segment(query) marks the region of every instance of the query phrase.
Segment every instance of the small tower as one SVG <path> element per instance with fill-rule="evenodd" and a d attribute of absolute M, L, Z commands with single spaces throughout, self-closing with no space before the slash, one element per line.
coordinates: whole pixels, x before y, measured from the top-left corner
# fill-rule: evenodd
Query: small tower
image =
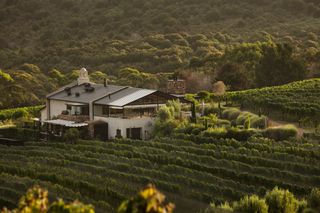
<path fill-rule="evenodd" d="M 78 85 L 80 85 L 84 83 L 90 83 L 89 74 L 88 76 L 88 71 L 84 68 L 83 67 L 80 71 L 79 77 L 77 81 L 78 81 Z"/>

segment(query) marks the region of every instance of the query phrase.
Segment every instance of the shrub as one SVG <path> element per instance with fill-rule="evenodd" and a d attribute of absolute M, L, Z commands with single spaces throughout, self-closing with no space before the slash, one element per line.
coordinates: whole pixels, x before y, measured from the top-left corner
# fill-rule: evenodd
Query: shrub
<path fill-rule="evenodd" d="M 226 128 L 208 128 L 208 129 L 202 132 L 202 136 L 207 137 L 221 138 L 225 138 L 227 134 L 227 132 Z"/>
<path fill-rule="evenodd" d="M 153 132 L 153 136 L 163 137 L 167 137 L 172 135 L 174 133 L 175 127 L 176 129 L 179 125 L 179 122 L 176 120 L 169 120 L 162 122 L 158 120 L 155 124 L 154 127 Z"/>
<path fill-rule="evenodd" d="M 1 212 L 12 213 L 18 212 L 29 213 L 39 212 L 40 213 L 63 213 L 61 212 L 70 213 L 74 213 L 78 212 L 87 213 L 94 213 L 94 207 L 90 205 L 85 205 L 78 201 L 74 201 L 73 203 L 67 204 L 62 200 L 55 202 L 50 205 L 49 203 L 48 196 L 48 191 L 39 187 L 40 186 L 34 186 L 33 188 L 29 189 L 25 195 L 20 199 L 19 203 L 18 208 L 11 211 L 5 208 L 6 209 L 1 210 Z"/>
<path fill-rule="evenodd" d="M 21 109 L 16 111 L 12 114 L 12 118 L 15 119 L 26 117 L 30 116 L 29 115 L 28 111 L 25 109 Z"/>
<path fill-rule="evenodd" d="M 234 211 L 240 213 L 268 213 L 268 207 L 266 204 L 264 199 L 260 199 L 257 195 L 254 195 L 250 196 L 246 196 L 240 200 L 241 201 L 235 203 L 234 207 Z"/>
<path fill-rule="evenodd" d="M 297 212 L 299 207 L 299 203 L 292 193 L 287 190 L 280 189 L 276 187 L 271 191 L 267 192 L 266 197 L 265 195 L 266 202 L 269 207 L 269 213 L 293 213 Z"/>
<path fill-rule="evenodd" d="M 161 193 L 152 185 L 148 185 L 147 187 L 142 190 L 135 196 L 130 199 L 123 202 L 121 204 L 118 209 L 118 213 L 128 213 L 132 212 L 139 213 L 172 213 L 175 206 L 171 203 L 167 204 L 164 204 L 165 198 L 165 196 Z"/>
<path fill-rule="evenodd" d="M 19 128 L 13 127 L 9 127 L 11 128 L 4 128 L 0 129 L 0 135 L 2 135 L 7 138 L 12 138 L 24 140 L 33 140 L 36 135 L 38 132 L 37 130 L 29 129 Z"/>
<path fill-rule="evenodd" d="M 320 189 L 318 188 L 313 188 L 309 196 L 308 197 L 308 206 L 313 209 L 318 210 L 320 213 Z"/>
<path fill-rule="evenodd" d="M 214 203 L 210 204 L 210 205 L 205 211 L 204 209 L 204 213 L 232 213 L 233 211 L 233 209 L 228 202 L 224 202 L 226 203 L 223 203 L 217 206 Z"/>
<path fill-rule="evenodd" d="M 248 119 L 249 118 L 253 117 L 255 115 L 249 112 L 241 112 L 237 118 L 236 119 L 236 124 L 239 125 L 244 125 L 245 123 Z"/>
<path fill-rule="evenodd" d="M 307 213 L 305 212 L 307 209 L 308 204 L 306 200 L 302 199 L 304 200 L 300 200 L 298 204 L 298 211 L 296 212 L 301 213 Z"/>
<path fill-rule="evenodd" d="M 231 126 L 231 122 L 229 120 L 219 119 L 218 118 L 216 125 L 219 127 L 230 127 Z"/>
<path fill-rule="evenodd" d="M 248 117 L 245 122 L 244 125 L 245 130 L 246 129 L 250 129 L 251 125 L 251 119 L 252 118 Z"/>
<path fill-rule="evenodd" d="M 233 120 L 238 119 L 236 118 L 240 115 L 241 111 L 239 109 L 235 108 L 229 108 L 225 110 L 222 113 L 222 118 L 228 119 L 229 120 Z"/>
<path fill-rule="evenodd" d="M 288 140 L 288 139 L 293 137 L 297 137 L 298 131 L 296 127 L 292 125 L 287 125 L 283 126 L 277 127 L 272 127 L 268 128 L 263 132 L 263 136 L 268 138 L 273 139 L 277 141 Z"/>
<path fill-rule="evenodd" d="M 210 114 L 215 114 L 219 115 L 220 111 L 220 110 L 219 108 L 214 106 L 215 105 L 208 105 L 210 106 L 206 106 L 204 110 L 204 115 L 206 116 Z"/>
<path fill-rule="evenodd" d="M 74 144 L 77 143 L 80 137 L 80 133 L 78 129 L 74 128 L 71 128 L 67 130 L 64 135 L 63 138 L 65 142 Z"/>
<path fill-rule="evenodd" d="M 255 128 L 264 129 L 267 127 L 267 118 L 264 116 L 258 117 L 260 116 L 255 116 L 251 117 L 251 128 Z"/>
<path fill-rule="evenodd" d="M 226 135 L 226 138 L 229 138 L 234 139 L 240 141 L 247 141 L 249 138 L 257 133 L 257 131 L 253 129 L 244 129 L 242 130 L 238 128 L 229 128 Z"/>
<path fill-rule="evenodd" d="M 159 120 L 163 122 L 172 118 L 173 117 L 172 113 L 172 109 L 171 111 L 170 107 L 166 106 L 164 106 L 160 108 L 158 112 L 158 116 Z"/>

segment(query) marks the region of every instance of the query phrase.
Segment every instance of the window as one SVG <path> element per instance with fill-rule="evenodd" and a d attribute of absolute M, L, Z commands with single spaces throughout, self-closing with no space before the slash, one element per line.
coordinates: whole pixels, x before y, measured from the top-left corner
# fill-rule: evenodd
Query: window
<path fill-rule="evenodd" d="M 118 129 L 116 131 L 116 138 L 122 138 L 121 131 L 122 130 Z"/>
<path fill-rule="evenodd" d="M 109 115 L 109 110 L 108 106 L 102 106 L 102 114 L 105 115 Z"/>

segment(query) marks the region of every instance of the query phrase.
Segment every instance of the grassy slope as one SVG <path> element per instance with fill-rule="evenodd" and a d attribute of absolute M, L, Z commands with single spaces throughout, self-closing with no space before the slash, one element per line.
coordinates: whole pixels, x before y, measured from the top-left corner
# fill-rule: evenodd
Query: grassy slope
<path fill-rule="evenodd" d="M 193 212 L 206 206 L 211 201 L 235 200 L 244 195 L 250 193 L 264 194 L 266 190 L 272 189 L 275 185 L 289 189 L 300 197 L 306 195 L 312 187 L 319 187 L 320 171 L 316 165 L 320 164 L 319 145 L 314 144 L 279 142 L 275 143 L 263 140 L 241 143 L 233 141 L 213 141 L 216 143 L 209 145 L 198 145 L 185 141 L 165 139 L 161 141 L 120 141 L 107 143 L 88 141 L 83 141 L 76 145 L 70 145 L 59 143 L 28 143 L 23 147 L 10 147 L 0 146 L 0 199 L 0 206 L 14 206 L 18 198 L 27 188 L 36 183 L 48 188 L 51 193 L 51 199 L 60 196 L 68 200 L 79 199 L 84 202 L 94 204 L 98 212 L 111 212 L 124 198 L 134 194 L 140 187 L 152 181 L 167 195 L 169 200 L 175 202 L 177 206 L 177 212 Z"/>

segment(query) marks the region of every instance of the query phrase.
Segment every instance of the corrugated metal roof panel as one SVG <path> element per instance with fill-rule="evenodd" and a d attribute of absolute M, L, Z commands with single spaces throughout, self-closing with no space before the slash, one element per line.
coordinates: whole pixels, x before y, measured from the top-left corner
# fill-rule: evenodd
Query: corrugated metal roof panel
<path fill-rule="evenodd" d="M 97 104 L 115 106 L 121 106 L 121 107 L 134 101 L 153 93 L 157 91 L 156 90 L 152 90 L 136 88 L 129 87 L 125 89 L 124 89 L 109 96 L 107 96 L 95 102 Z"/>
<path fill-rule="evenodd" d="M 90 92 L 85 91 L 86 88 L 84 84 L 70 88 L 70 95 L 65 91 L 63 90 L 58 92 L 50 97 L 48 98 L 55 100 L 61 100 L 70 102 L 85 103 L 89 103 L 111 93 L 113 93 L 122 89 L 126 87 L 123 86 L 109 85 L 105 88 L 104 85 L 98 84 L 91 84 L 90 86 L 94 88 L 94 91 Z M 76 96 L 76 93 L 79 93 L 79 96 Z"/>
<path fill-rule="evenodd" d="M 120 98 L 109 103 L 108 104 L 108 105 L 115 106 L 123 106 L 128 104 L 141 98 L 151 94 L 157 91 L 153 90 L 141 89 L 139 90 L 138 90 L 121 98 Z"/>

